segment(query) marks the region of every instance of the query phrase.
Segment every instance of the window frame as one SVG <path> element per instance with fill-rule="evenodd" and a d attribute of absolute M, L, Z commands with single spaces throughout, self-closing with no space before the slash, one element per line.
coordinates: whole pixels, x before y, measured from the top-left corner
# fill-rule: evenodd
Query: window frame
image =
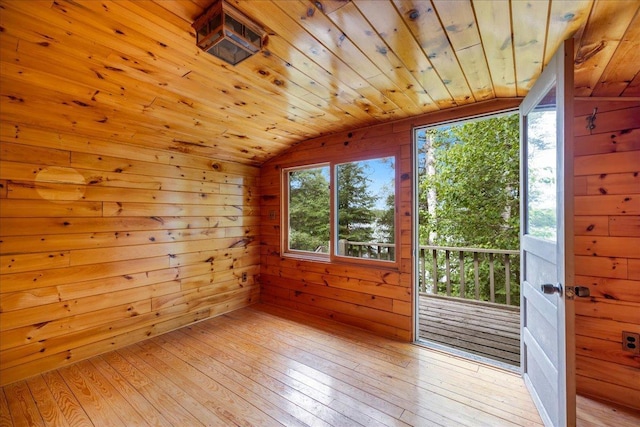
<path fill-rule="evenodd" d="M 378 268 L 399 269 L 401 256 L 400 210 L 401 199 L 400 194 L 401 187 L 400 183 L 401 177 L 400 165 L 402 161 L 400 147 L 394 146 L 383 150 L 346 155 L 324 161 L 309 163 L 297 163 L 281 167 L 281 227 L 280 240 L 282 257 L 329 263 L 370 265 Z M 395 198 L 394 213 L 394 260 L 362 258 L 337 254 L 337 243 L 336 239 L 338 226 L 337 209 L 337 175 L 336 166 L 347 163 L 394 157 L 394 194 Z M 308 252 L 289 248 L 289 172 L 299 170 L 310 169 L 329 166 L 330 170 L 330 238 L 328 254 Z"/>
<path fill-rule="evenodd" d="M 331 180 L 332 167 L 329 162 L 322 162 L 318 163 L 308 164 L 283 168 L 281 174 L 281 181 L 282 185 L 281 192 L 282 197 L 281 210 L 282 213 L 281 218 L 281 254 L 288 257 L 326 261 L 330 260 L 331 248 L 329 249 L 329 253 L 320 253 L 290 248 L 289 234 L 290 226 L 289 204 L 290 198 L 290 182 L 289 177 L 291 172 L 329 167 L 329 199 L 330 209 L 328 221 L 331 225 L 332 211 L 331 194 L 332 178 Z M 331 245 L 332 233 L 330 227 L 329 240 L 329 248 Z"/>

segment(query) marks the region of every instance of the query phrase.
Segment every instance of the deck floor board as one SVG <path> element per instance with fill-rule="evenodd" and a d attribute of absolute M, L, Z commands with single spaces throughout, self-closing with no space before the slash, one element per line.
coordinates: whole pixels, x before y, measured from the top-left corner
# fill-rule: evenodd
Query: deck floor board
<path fill-rule="evenodd" d="M 419 302 L 419 335 L 420 339 L 442 345 L 518 367 L 520 363 L 520 311 L 511 307 L 502 307 L 495 305 L 484 305 L 477 302 L 470 302 L 458 299 L 421 295 Z"/>

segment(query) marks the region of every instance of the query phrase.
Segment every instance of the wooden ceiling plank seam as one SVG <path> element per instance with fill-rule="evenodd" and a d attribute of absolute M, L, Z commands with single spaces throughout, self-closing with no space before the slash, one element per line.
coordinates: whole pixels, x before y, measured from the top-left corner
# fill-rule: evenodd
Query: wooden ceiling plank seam
<path fill-rule="evenodd" d="M 583 27 L 589 16 L 594 0 L 566 0 L 562 1 L 552 1 L 549 16 L 549 20 L 547 34 L 547 40 L 556 41 L 547 44 L 545 49 L 544 64 L 548 63 L 562 42 L 567 39 L 575 36 L 578 30 Z"/>
<path fill-rule="evenodd" d="M 273 2 L 261 0 L 253 0 L 249 2 L 241 2 L 237 3 L 238 8 L 249 16 L 255 15 L 256 10 L 260 10 L 262 23 L 275 31 L 277 35 L 286 40 L 295 40 L 295 48 L 317 67 L 321 67 L 327 73 L 361 96 L 360 89 L 366 89 L 368 85 L 367 81 L 358 74 L 347 64 L 334 54 L 328 50 L 294 20 L 285 13 Z M 388 107 L 385 103 L 368 100 L 371 105 L 367 107 L 370 111 L 380 115 L 387 110 L 393 110 L 395 106 Z M 298 67 L 298 63 L 292 62 L 293 67 Z"/>
<path fill-rule="evenodd" d="M 464 74 L 465 79 L 471 90 L 476 101 L 491 99 L 495 96 L 487 62 L 482 45 L 475 14 L 470 0 L 454 2 L 439 0 L 432 0 L 435 11 L 451 45 Z"/>
<path fill-rule="evenodd" d="M 82 61 L 78 61 L 74 58 L 58 53 L 52 56 L 44 55 L 37 53 L 50 51 L 33 44 L 36 50 L 31 55 L 28 42 L 21 42 L 19 50 L 11 49 L 5 49 L 4 44 L 0 41 L 0 54 L 3 58 L 2 67 L 7 73 L 15 72 L 25 74 L 42 74 L 42 79 L 51 78 L 57 81 L 64 87 L 68 84 L 82 85 L 86 90 L 91 92 L 89 99 L 93 97 L 102 96 L 114 97 L 141 106 L 148 105 L 153 99 L 153 94 L 137 93 L 123 90 L 121 86 L 103 79 L 97 80 L 93 72 L 78 72 L 70 75 L 64 65 L 72 65 L 85 66 Z M 10 35 L 4 35 L 2 39 L 7 40 Z M 49 85 L 52 83 L 42 82 Z"/>
<path fill-rule="evenodd" d="M 275 55 L 268 55 L 262 54 L 261 64 L 271 64 L 264 70 L 258 67 L 258 72 L 265 71 L 267 76 L 275 73 L 279 76 L 284 76 L 286 73 L 290 82 L 303 90 L 308 90 L 308 95 L 303 96 L 299 96 L 299 98 L 313 105 L 318 106 L 317 102 L 309 101 L 309 98 L 313 98 L 317 97 L 318 85 L 305 89 L 305 82 L 309 81 L 308 77 L 301 78 L 302 74 L 297 70 L 292 70 L 291 64 L 282 59 L 277 58 L 283 65 L 275 64 Z M 194 44 L 194 38 L 190 25 L 194 18 L 188 18 L 182 19 L 161 7 L 167 2 L 160 2 L 160 5 L 147 0 L 142 2 L 143 6 L 138 6 L 140 2 L 136 2 L 131 9 L 136 10 L 137 6 L 150 13 L 149 19 L 155 19 L 154 16 L 160 13 L 160 9 L 166 12 L 170 15 L 162 14 L 159 18 L 162 20 L 171 32 L 183 39 L 186 32 L 191 36 L 188 40 L 190 44 Z M 341 122 L 347 112 L 343 109 L 341 109 L 334 105 L 331 105 L 331 111 Z M 274 78 L 269 81 L 279 86 L 286 85 L 288 80 L 280 77 Z M 174 17 L 179 21 L 174 22 L 170 25 L 166 25 L 166 20 Z M 180 26 L 186 26 L 188 30 L 182 30 Z M 233 69 L 242 71 L 242 67 Z M 330 99 L 330 95 L 323 98 Z M 348 114 L 353 115 L 353 110 Z M 256 62 L 254 58 L 251 62 Z M 331 92 L 328 88 L 327 92 Z"/>
<path fill-rule="evenodd" d="M 313 93 L 318 93 L 312 89 L 317 86 L 321 90 L 325 91 L 329 95 L 322 98 L 333 104 L 340 100 L 336 105 L 352 117 L 361 120 L 360 123 L 375 123 L 379 121 L 372 111 L 364 111 L 368 104 L 363 104 L 363 96 L 352 89 L 346 86 L 339 87 L 334 84 L 330 75 L 323 69 L 308 59 L 307 57 L 285 41 L 275 36 L 272 36 L 267 50 L 269 56 L 275 56 L 279 58 L 287 64 L 294 70 L 300 73 L 300 77 L 308 79 L 309 83 L 309 90 Z"/>
<path fill-rule="evenodd" d="M 607 64 L 611 59 L 620 41 L 640 7 L 640 1 L 622 1 L 613 0 L 595 2 L 580 41 L 576 56 L 574 70 L 575 96 L 591 96 L 605 69 Z"/>
<path fill-rule="evenodd" d="M 393 4 L 388 0 L 377 2 L 371 2 L 363 0 L 353 0 L 356 6 L 384 41 L 388 50 L 393 51 L 419 82 L 421 86 L 432 99 L 439 109 L 455 106 L 455 101 L 433 67 L 418 43 Z"/>
<path fill-rule="evenodd" d="M 316 130 L 314 134 L 313 132 L 311 133 L 305 134 L 305 136 L 317 134 L 317 132 Z M 272 98 L 268 98 L 266 99 L 270 99 Z"/>
<path fill-rule="evenodd" d="M 283 39 L 296 41 L 296 47 L 307 59 L 323 69 L 327 74 L 332 76 L 356 92 L 361 88 L 365 88 L 367 84 L 366 80 L 359 75 L 347 64 L 316 40 L 306 29 L 284 12 L 273 2 L 257 0 L 256 1 L 240 3 L 240 10 L 249 15 L 255 15 L 255 10 L 260 10 L 263 22 L 275 31 L 277 35 Z M 386 107 L 381 103 L 374 104 L 383 112 Z M 292 62 L 293 67 L 297 65 Z"/>
<path fill-rule="evenodd" d="M 52 13 L 52 7 L 42 7 L 43 2 L 35 1 L 22 2 L 12 1 L 6 1 L 2 3 L 4 11 L 0 15 L 0 24 L 4 27 L 8 25 L 13 26 L 13 31 L 19 34 L 21 39 L 44 45 L 55 43 L 66 38 L 73 38 L 73 46 L 91 52 L 91 57 L 107 57 L 113 50 L 97 44 L 90 39 L 79 36 L 77 32 L 81 30 L 73 27 L 73 22 L 61 14 Z M 43 25 L 36 25 L 39 21 Z"/>
<path fill-rule="evenodd" d="M 154 3 L 166 10 L 172 14 L 188 22 L 193 22 L 194 19 L 204 13 L 206 9 L 197 4 L 193 2 L 186 1 L 174 2 L 169 2 L 162 0 L 154 0 L 149 3 Z M 209 4 L 213 3 L 209 0 Z"/>
<path fill-rule="evenodd" d="M 492 1 L 474 0 L 472 4 L 476 18 L 482 44 L 487 61 L 490 76 L 496 97 L 501 98 L 508 98 L 517 96 L 516 89 L 514 55 L 511 24 L 511 11 L 510 0 L 496 0 Z"/>
<path fill-rule="evenodd" d="M 117 2 L 105 2 L 108 6 L 109 11 L 116 14 L 119 19 L 123 19 L 138 18 L 130 23 L 152 30 L 158 39 L 163 36 L 158 28 L 162 29 L 167 28 L 151 22 L 152 16 L 147 13 L 144 9 L 136 8 L 137 5 L 132 4 L 126 10 Z M 191 65 L 192 66 L 198 63 L 198 58 L 207 58 L 207 56 L 200 56 L 200 51 L 195 45 L 193 37 L 188 30 L 183 30 L 177 29 L 171 33 L 178 35 L 184 40 L 185 44 L 196 51 L 198 55 Z M 257 86 L 262 90 L 266 90 L 266 93 L 271 95 L 282 96 L 282 89 L 278 89 L 278 86 L 282 86 L 287 84 L 287 80 L 283 75 L 276 82 L 272 81 L 267 84 Z M 244 76 L 250 79 L 254 78 L 256 74 L 247 70 L 246 67 L 235 67 L 233 71 L 229 70 L 225 63 L 219 67 L 219 71 L 226 74 L 236 74 L 239 72 Z M 303 102 L 298 104 L 298 107 L 305 111 L 309 109 L 316 110 L 315 105 L 311 104 L 309 107 L 305 107 L 306 102 L 303 98 L 297 97 Z M 134 11 L 145 12 L 144 17 L 137 15 Z M 182 52 L 179 48 L 178 51 L 173 53 L 172 56 L 176 56 Z M 171 42 L 163 43 L 171 50 Z M 123 15 L 127 12 L 134 15 L 131 17 Z M 266 70 L 265 74 L 268 75 L 270 70 Z M 184 60 L 190 59 L 187 55 Z M 202 69 L 203 73 L 205 69 L 203 65 Z M 183 35 L 188 33 L 189 37 Z M 153 36 L 151 40 L 156 40 Z M 130 29 L 133 26 L 129 25 Z"/>
<path fill-rule="evenodd" d="M 358 48 L 341 29 L 336 26 L 321 13 L 315 4 L 311 4 L 306 0 L 297 0 L 295 1 L 289 1 L 285 3 L 279 2 L 274 3 L 277 7 L 307 32 L 315 41 L 323 46 L 350 67 L 353 71 L 361 76 L 365 81 L 382 73 L 378 66 L 374 63 L 365 55 Z"/>
<path fill-rule="evenodd" d="M 67 94 L 75 95 L 72 102 L 87 106 L 92 105 L 96 98 L 106 94 L 106 105 L 110 107 L 114 106 L 109 98 L 110 94 L 103 92 L 96 94 L 97 91 L 89 86 L 84 89 L 81 86 L 74 94 L 74 90 L 68 90 L 78 85 L 74 82 L 64 81 L 64 84 L 58 85 L 57 77 L 52 75 L 47 75 L 46 78 L 40 79 L 41 87 L 47 88 L 53 90 L 64 87 Z M 36 86 L 38 86 L 37 81 L 27 79 L 32 73 L 32 71 L 23 67 L 18 67 L 8 63 L 3 63 L 3 78 L 10 78 L 11 75 L 16 75 L 19 81 L 31 81 Z M 137 111 L 138 106 L 142 112 L 145 105 L 139 104 L 133 111 Z M 52 62 L 50 61 L 46 61 L 46 68 L 51 68 Z M 130 107 L 131 102 L 127 102 L 125 106 Z M 13 66 L 15 72 L 11 72 Z M 261 127 L 255 129 L 263 130 Z M 21 57 L 24 59 L 24 55 Z"/>
<path fill-rule="evenodd" d="M 462 105 L 476 101 L 465 77 L 460 64 L 447 36 L 441 25 L 432 3 L 428 1 L 402 0 L 393 0 L 399 14 L 403 17 L 406 24 L 425 53 L 439 77 L 443 82 L 457 105 Z"/>
<path fill-rule="evenodd" d="M 640 71 L 640 10 L 638 10 L 617 47 L 602 75 L 592 94 L 595 97 L 617 97 L 625 93 L 629 86 Z"/>
<path fill-rule="evenodd" d="M 157 48 L 156 43 L 150 43 L 149 46 L 140 46 L 142 51 L 145 49 L 151 49 L 153 47 Z M 153 62 L 157 64 L 159 61 L 160 55 L 153 55 L 154 60 Z M 281 94 L 274 90 L 270 90 L 269 93 L 271 95 L 276 95 L 281 96 Z M 265 97 L 261 99 L 268 100 L 274 99 L 270 97 Z M 137 37 L 136 36 L 135 40 L 142 39 L 141 35 Z M 125 31 L 129 32 L 129 33 L 136 30 L 129 29 Z M 188 64 L 191 66 L 188 68 L 193 69 L 194 64 Z M 102 18 L 101 22 L 105 22 L 106 20 Z M 128 28 L 130 27 L 123 26 L 123 28 Z M 141 57 L 145 57 L 143 53 Z M 98 10 L 105 10 L 102 8 Z M 147 52 L 152 52 L 149 50 L 147 50 Z M 94 4 L 93 2 L 89 4 Z M 177 52 L 176 55 L 171 56 L 177 56 Z M 198 48 L 193 47 L 196 49 Z M 117 21 L 120 22 L 122 21 Z M 171 48 L 166 48 L 169 49 Z"/>
<path fill-rule="evenodd" d="M 437 110 L 438 108 L 413 75 L 408 72 L 400 60 L 393 52 L 386 49 L 386 45 L 366 19 L 362 16 L 353 3 L 349 2 L 342 7 L 332 10 L 329 14 L 323 9 L 326 16 L 351 40 L 358 46 L 361 51 L 375 62 L 385 75 L 393 82 L 418 106 L 425 112 Z"/>
<path fill-rule="evenodd" d="M 386 111 L 399 108 L 410 114 L 419 114 L 422 110 L 408 97 L 402 93 L 402 89 L 394 82 L 356 45 L 342 29 L 338 27 L 319 10 L 316 5 L 310 5 L 302 0 L 295 2 L 289 2 L 285 4 L 278 3 L 282 11 L 286 13 L 293 19 L 298 19 L 300 25 L 330 51 L 346 63 L 381 93 L 382 97 L 388 99 L 391 103 L 392 108 Z"/>
<path fill-rule="evenodd" d="M 640 97 L 640 70 L 635 76 L 631 82 L 629 84 L 625 90 L 622 95 L 624 97 Z"/>
<path fill-rule="evenodd" d="M 540 35 L 540 31 L 536 31 L 535 22 L 548 22 L 548 16 L 549 0 L 542 0 L 538 1 L 512 1 L 512 24 L 514 35 L 515 69 L 517 96 L 525 96 L 535 80 L 541 74 L 544 58 L 544 48 L 546 37 L 546 32 Z"/>

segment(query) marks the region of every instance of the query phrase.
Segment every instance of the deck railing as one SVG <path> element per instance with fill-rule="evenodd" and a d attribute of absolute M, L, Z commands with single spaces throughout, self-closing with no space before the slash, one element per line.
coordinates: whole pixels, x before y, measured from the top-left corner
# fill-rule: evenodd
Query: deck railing
<path fill-rule="evenodd" d="M 419 269 L 419 291 L 423 293 L 449 296 L 510 305 L 519 305 L 519 250 L 512 250 L 435 246 L 420 246 L 418 255 Z"/>
<path fill-rule="evenodd" d="M 348 241 L 342 238 L 338 243 L 338 253 L 339 255 L 373 259 L 388 260 L 394 260 L 394 254 L 395 244 L 391 243 L 371 242 L 362 242 Z"/>
<path fill-rule="evenodd" d="M 419 292 L 516 306 L 520 303 L 519 284 L 519 250 L 510 250 L 422 245 L 419 249 L 418 260 L 418 272 Z M 388 260 L 393 260 L 395 245 L 391 243 L 349 241 L 341 239 L 338 246 L 338 255 L 362 258 Z"/>

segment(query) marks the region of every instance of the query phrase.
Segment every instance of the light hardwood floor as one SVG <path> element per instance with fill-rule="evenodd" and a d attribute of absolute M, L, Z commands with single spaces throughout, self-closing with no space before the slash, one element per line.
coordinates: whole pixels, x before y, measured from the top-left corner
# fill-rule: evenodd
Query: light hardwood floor
<path fill-rule="evenodd" d="M 0 395 L 0 425 L 111 426 L 153 425 L 198 426 L 254 425 L 417 426 L 538 426 L 540 420 L 519 376 L 515 374 L 425 348 L 386 339 L 335 323 L 266 305 L 259 305 L 240 310 L 54 371 L 6 386 Z M 580 400 L 594 410 L 582 414 L 580 420 L 583 426 L 636 425 L 632 414 L 620 409 Z"/>

